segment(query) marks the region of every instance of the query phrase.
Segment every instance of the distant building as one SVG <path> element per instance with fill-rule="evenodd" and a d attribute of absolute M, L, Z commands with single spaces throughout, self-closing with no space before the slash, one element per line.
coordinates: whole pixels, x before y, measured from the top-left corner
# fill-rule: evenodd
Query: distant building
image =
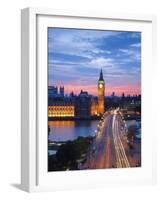
<path fill-rule="evenodd" d="M 69 96 L 72 98 L 74 97 L 74 92 L 72 91 Z"/>
<path fill-rule="evenodd" d="M 112 93 L 111 97 L 115 97 L 115 92 L 112 92 Z"/>
<path fill-rule="evenodd" d="M 60 87 L 60 96 L 63 97 L 64 97 L 64 86 L 62 87 Z"/>
<path fill-rule="evenodd" d="M 64 93 L 64 86 L 59 88 L 59 94 L 58 91 L 58 87 L 53 86 L 49 86 L 48 89 L 48 117 L 57 118 L 71 117 L 80 118 L 89 118 L 94 116 L 98 116 L 103 114 L 105 109 L 104 105 L 105 85 L 103 77 L 103 73 L 101 69 L 100 76 L 98 82 L 98 97 L 94 97 L 88 94 L 88 92 L 86 91 L 81 90 L 79 95 L 75 95 L 72 91 L 69 96 L 65 96 Z"/>
<path fill-rule="evenodd" d="M 88 94 L 88 92 L 81 90 L 80 94 L 75 98 L 75 116 L 79 118 L 86 118 L 90 117 L 90 113 L 92 112 L 90 112 L 91 104 L 91 98 Z"/>
<path fill-rule="evenodd" d="M 58 116 L 58 118 L 65 117 L 74 117 L 75 115 L 75 107 L 73 102 L 69 99 L 64 99 L 63 101 L 61 100 L 57 100 L 53 102 L 48 105 L 48 117 L 53 117 L 57 118 Z"/>
<path fill-rule="evenodd" d="M 56 85 L 56 87 L 52 86 L 48 86 L 48 94 L 49 98 L 52 98 L 58 95 L 58 89 Z"/>
<path fill-rule="evenodd" d="M 61 85 L 58 92 L 58 87 L 56 86 L 48 86 L 48 97 L 51 98 L 60 97 L 64 97 L 64 85 L 62 88 Z"/>
<path fill-rule="evenodd" d="M 91 116 L 97 116 L 98 114 L 98 98 L 92 98 L 91 101 Z"/>

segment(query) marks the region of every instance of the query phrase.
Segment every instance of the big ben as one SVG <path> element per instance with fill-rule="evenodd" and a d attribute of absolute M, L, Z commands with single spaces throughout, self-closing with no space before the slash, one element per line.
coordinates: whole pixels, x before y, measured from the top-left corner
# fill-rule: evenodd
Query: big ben
<path fill-rule="evenodd" d="M 104 82 L 102 69 L 101 68 L 100 76 L 98 82 L 98 114 L 102 115 L 104 112 L 104 101 L 105 87 L 105 83 Z"/>

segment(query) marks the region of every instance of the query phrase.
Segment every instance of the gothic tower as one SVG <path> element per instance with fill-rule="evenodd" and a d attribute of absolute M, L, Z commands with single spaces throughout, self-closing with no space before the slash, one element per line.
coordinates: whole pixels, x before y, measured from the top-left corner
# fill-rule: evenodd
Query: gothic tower
<path fill-rule="evenodd" d="M 101 68 L 100 76 L 98 82 L 98 114 L 103 114 L 104 112 L 104 101 L 105 87 L 105 83 L 104 82 L 102 69 Z"/>

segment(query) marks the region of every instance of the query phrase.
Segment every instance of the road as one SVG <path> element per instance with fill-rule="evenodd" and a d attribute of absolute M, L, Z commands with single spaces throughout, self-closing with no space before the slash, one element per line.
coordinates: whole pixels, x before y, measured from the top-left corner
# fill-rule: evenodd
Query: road
<path fill-rule="evenodd" d="M 92 169 L 113 168 L 125 168 L 130 167 L 130 165 L 123 145 L 121 139 L 121 131 L 123 127 L 121 123 L 121 117 L 116 110 L 113 111 L 107 112 L 104 115 L 103 119 L 98 125 L 97 132 L 96 136 L 91 145 L 87 156 L 87 160 L 84 166 L 84 168 Z"/>

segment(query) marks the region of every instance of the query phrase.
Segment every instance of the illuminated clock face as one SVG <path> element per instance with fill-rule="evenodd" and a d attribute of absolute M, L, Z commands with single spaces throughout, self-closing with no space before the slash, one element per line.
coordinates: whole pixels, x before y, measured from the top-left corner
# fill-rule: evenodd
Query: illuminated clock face
<path fill-rule="evenodd" d="M 103 84 L 99 84 L 99 88 L 102 88 L 103 86 Z"/>

